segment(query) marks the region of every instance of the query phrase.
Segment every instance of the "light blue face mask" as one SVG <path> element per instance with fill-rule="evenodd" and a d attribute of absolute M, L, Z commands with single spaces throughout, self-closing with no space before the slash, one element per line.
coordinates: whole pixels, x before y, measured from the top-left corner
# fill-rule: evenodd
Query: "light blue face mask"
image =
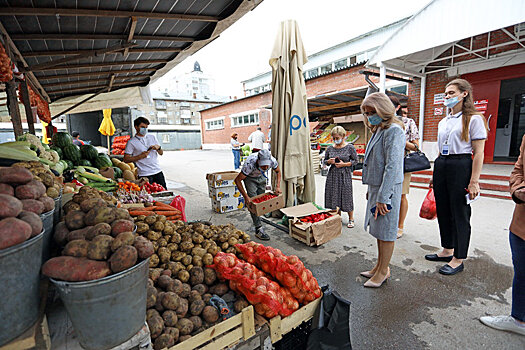
<path fill-rule="evenodd" d="M 334 143 L 338 145 L 342 143 L 343 140 L 341 139 L 334 139 Z"/>
<path fill-rule="evenodd" d="M 444 103 L 444 105 L 448 108 L 452 108 L 459 103 L 460 100 L 459 100 L 458 96 L 456 96 L 445 100 Z"/>
<path fill-rule="evenodd" d="M 374 114 L 372 115 L 367 117 L 368 121 L 371 125 L 379 125 L 383 120 L 378 114 Z"/>
<path fill-rule="evenodd" d="M 144 127 L 143 127 L 141 128 L 140 129 L 140 134 L 144 136 L 148 133 L 148 129 Z"/>

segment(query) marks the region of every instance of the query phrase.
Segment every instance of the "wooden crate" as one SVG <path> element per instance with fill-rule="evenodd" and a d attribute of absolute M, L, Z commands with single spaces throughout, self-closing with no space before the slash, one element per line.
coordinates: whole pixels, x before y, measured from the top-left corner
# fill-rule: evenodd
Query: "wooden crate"
<path fill-rule="evenodd" d="M 289 316 L 283 318 L 279 315 L 269 320 L 270 336 L 272 343 L 274 343 L 282 339 L 283 335 L 287 334 L 302 323 L 309 320 L 313 318 L 319 306 L 322 299 L 322 294 L 320 297 L 308 304 L 300 308 Z"/>
<path fill-rule="evenodd" d="M 255 335 L 254 311 L 253 306 L 250 305 L 242 310 L 242 312 L 206 330 L 168 349 L 171 350 L 189 350 L 193 349 L 206 350 L 213 350 L 226 348 L 234 344 L 243 339 L 247 340 Z"/>

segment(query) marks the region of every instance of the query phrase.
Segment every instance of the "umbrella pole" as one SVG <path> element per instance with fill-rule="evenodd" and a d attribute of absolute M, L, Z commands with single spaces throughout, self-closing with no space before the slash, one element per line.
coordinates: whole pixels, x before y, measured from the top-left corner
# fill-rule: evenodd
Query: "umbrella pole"
<path fill-rule="evenodd" d="M 108 155 L 111 155 L 110 138 L 110 136 L 108 135 L 106 135 L 107 137 L 108 153 Z"/>

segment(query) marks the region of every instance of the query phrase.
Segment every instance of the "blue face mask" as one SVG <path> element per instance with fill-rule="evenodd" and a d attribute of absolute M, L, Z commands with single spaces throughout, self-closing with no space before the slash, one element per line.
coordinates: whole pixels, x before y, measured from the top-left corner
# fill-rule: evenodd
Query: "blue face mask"
<path fill-rule="evenodd" d="M 341 144 L 343 140 L 341 139 L 334 139 L 334 143 L 337 145 Z"/>
<path fill-rule="evenodd" d="M 372 115 L 367 117 L 369 123 L 374 126 L 377 125 L 379 125 L 383 120 L 378 114 L 374 114 Z"/>
<path fill-rule="evenodd" d="M 445 100 L 444 103 L 444 105 L 448 108 L 452 108 L 459 103 L 460 100 L 459 100 L 458 96 L 456 96 Z"/>
<path fill-rule="evenodd" d="M 140 129 L 140 134 L 144 136 L 148 133 L 148 129 L 144 127 L 143 127 L 141 128 Z"/>

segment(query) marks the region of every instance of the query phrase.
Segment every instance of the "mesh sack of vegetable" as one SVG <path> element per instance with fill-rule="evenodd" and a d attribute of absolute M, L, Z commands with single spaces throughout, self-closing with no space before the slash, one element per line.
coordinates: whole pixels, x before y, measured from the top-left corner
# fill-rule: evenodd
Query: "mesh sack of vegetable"
<path fill-rule="evenodd" d="M 290 292 L 283 288 L 276 282 L 271 280 L 271 278 L 251 264 L 237 258 L 234 254 L 218 252 L 214 259 L 214 264 L 209 266 L 216 270 L 219 278 L 229 280 L 230 288 L 235 291 L 243 294 L 246 298 L 254 307 L 256 312 L 264 317 L 271 318 L 280 315 L 284 317 L 288 316 L 298 309 L 299 305 L 298 301 L 292 296 Z"/>
<path fill-rule="evenodd" d="M 273 277 L 286 289 L 302 304 L 307 304 L 321 296 L 321 290 L 316 279 L 310 270 L 305 267 L 298 257 L 294 255 L 286 256 L 278 249 L 253 242 L 242 244 L 235 245 L 241 252 L 245 260 L 259 268 Z"/>

